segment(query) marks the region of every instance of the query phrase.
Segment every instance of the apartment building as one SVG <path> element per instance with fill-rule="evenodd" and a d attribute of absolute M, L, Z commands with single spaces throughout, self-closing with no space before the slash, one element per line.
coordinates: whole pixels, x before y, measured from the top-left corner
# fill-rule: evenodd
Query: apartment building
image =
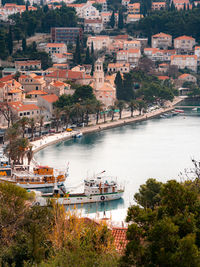
<path fill-rule="evenodd" d="M 156 34 L 151 37 L 151 42 L 152 48 L 158 48 L 167 49 L 167 48 L 172 46 L 172 36 L 168 34 L 162 33 L 163 32 Z"/>
<path fill-rule="evenodd" d="M 82 28 L 74 27 L 53 27 L 55 28 L 51 28 L 51 41 L 55 43 L 68 43 L 66 44 L 72 43 L 76 43 L 77 38 L 79 35 L 79 40 L 81 41 L 83 36 L 83 32 Z"/>
<path fill-rule="evenodd" d="M 84 32 L 89 32 L 100 33 L 103 29 L 103 24 L 102 19 L 85 19 L 84 22 Z"/>
<path fill-rule="evenodd" d="M 108 72 L 116 73 L 116 72 L 120 71 L 122 73 L 128 73 L 130 70 L 130 63 L 109 63 L 108 66 Z"/>
<path fill-rule="evenodd" d="M 47 49 L 45 49 L 48 54 L 52 56 L 52 55 L 57 54 L 62 54 L 67 53 L 67 47 L 65 43 L 47 43 L 46 48 Z"/>
<path fill-rule="evenodd" d="M 138 48 L 139 50 L 141 48 L 141 44 L 140 41 L 136 40 L 132 40 L 130 41 L 124 41 L 123 45 L 123 49 L 125 50 Z"/>
<path fill-rule="evenodd" d="M 182 69 L 187 68 L 193 70 L 195 72 L 197 72 L 197 56 L 195 55 L 172 55 L 171 58 L 171 65 L 175 65 L 178 66 L 179 69 Z"/>
<path fill-rule="evenodd" d="M 108 50 L 111 43 L 111 40 L 109 36 L 105 36 L 101 35 L 103 36 L 89 36 L 87 40 L 87 45 L 91 50 L 92 44 L 93 42 L 93 46 L 94 50 L 99 50 L 106 49 Z"/>
<path fill-rule="evenodd" d="M 135 3 L 131 4 L 128 4 L 127 10 L 128 8 L 128 14 L 140 14 L 140 3 Z"/>
<path fill-rule="evenodd" d="M 162 10 L 166 9 L 166 2 L 152 2 L 152 10 L 155 10 L 153 11 L 158 10 Z"/>
<path fill-rule="evenodd" d="M 130 63 L 131 67 L 136 67 L 138 64 L 139 60 L 141 56 L 141 54 L 140 49 L 131 49 L 127 50 L 121 50 L 117 52 L 117 63 Z"/>
<path fill-rule="evenodd" d="M 174 47 L 177 51 L 179 53 L 189 52 L 193 51 L 193 47 L 194 47 L 196 42 L 194 38 L 189 36 L 184 36 L 186 35 L 182 36 L 181 36 L 174 39 Z"/>
<path fill-rule="evenodd" d="M 22 71 L 26 70 L 24 71 L 31 70 L 41 70 L 41 61 L 39 60 L 28 60 L 26 61 L 15 61 L 15 69 L 18 71 Z"/>

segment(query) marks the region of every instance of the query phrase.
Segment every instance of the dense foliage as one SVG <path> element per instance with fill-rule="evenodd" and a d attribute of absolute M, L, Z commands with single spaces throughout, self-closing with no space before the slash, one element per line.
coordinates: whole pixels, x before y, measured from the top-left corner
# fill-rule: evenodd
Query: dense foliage
<path fill-rule="evenodd" d="M 155 179 L 149 179 L 146 183 L 140 187 L 139 192 L 135 194 L 135 200 L 138 205 L 133 205 L 128 209 L 127 222 L 131 223 L 128 228 L 127 237 L 129 241 L 126 250 L 125 256 L 123 257 L 121 266 L 169 266 L 197 267 L 200 263 L 200 221 L 199 210 L 200 204 L 199 197 L 199 181 L 189 182 L 182 184 L 172 180 L 164 184 L 156 181 Z"/>
<path fill-rule="evenodd" d="M 31 206 L 34 199 L 34 193 L 28 193 L 23 189 L 15 185 L 4 183 L 0 183 L 0 262 L 1 266 L 75 266 L 73 267 L 99 266 L 106 267 L 117 266 L 118 257 L 114 248 L 111 233 L 105 225 L 97 224 L 92 221 L 79 218 L 79 216 L 65 211 L 64 207 L 56 205 L 53 203 L 48 207 Z"/>
<path fill-rule="evenodd" d="M 145 17 L 135 24 L 129 24 L 127 27 L 129 33 L 133 35 L 136 33 L 149 38 L 154 34 L 161 32 L 171 34 L 174 38 L 183 35 L 193 36 L 199 43 L 200 39 L 200 30 L 199 26 L 200 22 L 200 8 L 195 8 L 191 10 L 173 11 L 160 11 L 152 13 Z"/>
<path fill-rule="evenodd" d="M 130 100 L 139 98 L 140 100 L 141 98 L 147 103 L 154 103 L 159 102 L 162 104 L 165 100 L 169 100 L 172 101 L 174 97 L 178 93 L 174 88 L 170 81 L 168 80 L 164 82 L 158 80 L 157 76 L 150 75 L 140 70 L 135 70 L 123 75 L 123 80 L 119 72 L 117 73 L 115 81 L 116 87 L 117 99 L 120 100 L 130 101 Z"/>

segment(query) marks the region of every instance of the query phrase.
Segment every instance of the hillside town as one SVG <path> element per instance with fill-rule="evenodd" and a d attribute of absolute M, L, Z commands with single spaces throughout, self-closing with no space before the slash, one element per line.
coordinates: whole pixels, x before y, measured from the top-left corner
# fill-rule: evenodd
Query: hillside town
<path fill-rule="evenodd" d="M 132 123 L 146 121 L 151 118 L 170 118 L 185 112 L 181 109 L 175 109 L 175 105 L 186 99 L 198 100 L 200 96 L 200 1 L 176 0 L 158 2 L 153 0 L 62 0 L 0 0 L 0 143 L 6 154 L 6 162 L 1 162 L 1 168 L 19 169 L 20 175 L 14 174 L 16 181 L 9 184 L 0 182 L 0 229 L 3 239 L 0 234 L 0 262 L 5 266 L 97 266 L 101 267 L 148 266 L 199 266 L 200 258 L 199 245 L 199 190 L 193 188 L 200 182 L 194 178 L 190 183 L 170 181 L 163 183 L 153 179 L 148 179 L 134 196 L 134 200 L 137 205 L 129 206 L 126 219 L 117 226 L 112 223 L 112 216 L 108 217 L 104 206 L 103 218 L 93 219 L 74 215 L 57 204 L 61 198 L 68 202 L 70 197 L 77 200 L 67 205 L 83 203 L 83 196 L 87 198 L 84 203 L 101 202 L 120 199 L 124 192 L 124 188 L 116 191 L 117 183 L 100 182 L 96 185 L 93 180 L 84 180 L 84 186 L 89 188 L 79 195 L 70 193 L 61 189 L 68 174 L 56 176 L 63 179 L 60 184 L 51 167 L 35 165 L 34 153 L 47 146 L 71 138 L 78 138 L 85 134 Z M 36 185 L 40 188 L 51 183 L 52 197 L 57 198 L 57 202 L 52 202 L 48 210 L 49 202 L 36 202 L 37 192 L 34 197 L 30 185 Z M 96 201 L 92 199 L 94 191 L 101 198 Z M 104 199 L 109 188 L 112 199 Z M 176 241 L 164 242 L 169 236 L 173 236 Z M 25 175 L 30 174 L 30 167 L 34 170 L 32 179 Z M 196 170 L 195 175 L 199 174 L 197 163 L 193 160 Z M 199 107 L 196 103 L 192 111 L 198 112 Z M 15 199 L 16 194 L 20 201 L 13 207 Z M 185 249 L 190 247 L 189 260 Z M 20 185 L 21 189 L 16 189 L 13 184 Z M 49 197 L 50 192 L 45 192 L 45 197 Z M 40 171 L 43 181 L 39 180 Z M 24 214 L 19 213 L 22 207 Z M 1 159 L 5 158 L 2 151 Z"/>

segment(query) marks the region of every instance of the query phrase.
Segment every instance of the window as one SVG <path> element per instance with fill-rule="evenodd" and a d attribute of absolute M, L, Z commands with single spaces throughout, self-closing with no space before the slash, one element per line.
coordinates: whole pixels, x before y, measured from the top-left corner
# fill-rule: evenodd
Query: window
<path fill-rule="evenodd" d="M 36 90 L 38 90 L 38 86 L 36 86 Z"/>
<path fill-rule="evenodd" d="M 27 112 L 27 115 L 30 115 L 30 112 Z"/>
<path fill-rule="evenodd" d="M 20 113 L 20 117 L 21 116 L 24 114 Z"/>

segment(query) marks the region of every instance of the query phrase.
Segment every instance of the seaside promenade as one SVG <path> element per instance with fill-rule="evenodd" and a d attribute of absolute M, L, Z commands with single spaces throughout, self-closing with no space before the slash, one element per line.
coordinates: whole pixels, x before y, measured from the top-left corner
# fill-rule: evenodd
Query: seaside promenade
<path fill-rule="evenodd" d="M 180 97 L 175 97 L 174 101 L 172 102 L 168 102 L 164 108 L 160 108 L 150 112 L 145 113 L 141 115 L 140 116 L 138 111 L 134 112 L 133 117 L 130 116 L 130 111 L 123 111 L 121 120 L 118 116 L 119 115 L 115 115 L 114 121 L 108 120 L 104 123 L 103 119 L 100 119 L 98 124 L 95 123 L 95 120 L 92 120 L 88 126 L 86 127 L 79 128 L 79 131 L 85 134 L 89 133 L 96 132 L 107 129 L 117 127 L 128 124 L 145 120 L 150 119 L 159 115 L 163 113 L 168 112 L 174 109 L 176 107 L 173 107 L 184 99 Z M 31 143 L 33 146 L 33 151 L 36 152 L 44 148 L 49 145 L 51 145 L 57 143 L 61 141 L 70 139 L 77 131 L 78 130 L 74 131 L 70 132 L 65 131 L 41 137 L 40 139 L 32 142 Z"/>

